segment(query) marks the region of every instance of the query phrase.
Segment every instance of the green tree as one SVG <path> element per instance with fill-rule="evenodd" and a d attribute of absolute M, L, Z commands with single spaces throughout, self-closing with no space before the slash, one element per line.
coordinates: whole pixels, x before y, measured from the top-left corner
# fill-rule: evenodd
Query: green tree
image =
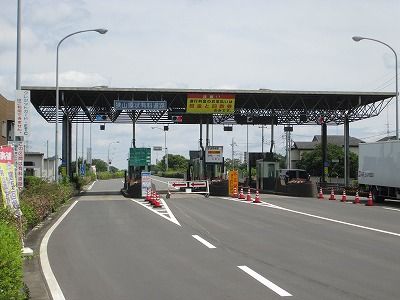
<path fill-rule="evenodd" d="M 228 158 L 226 158 L 224 163 L 227 170 L 234 170 L 232 169 L 240 170 L 244 172 L 246 171 L 247 173 L 246 167 L 247 169 L 246 163 L 242 163 L 239 159 L 234 159 L 232 162 L 232 159 Z M 234 169 L 233 167 L 234 165 Z"/>
<path fill-rule="evenodd" d="M 104 161 L 100 159 L 93 159 L 91 164 L 96 166 L 96 171 L 99 172 L 103 172 L 107 171 L 107 162 Z"/>
<path fill-rule="evenodd" d="M 322 176 L 322 149 L 321 145 L 317 145 L 315 149 L 309 152 L 304 153 L 297 165 L 298 168 L 304 169 L 313 176 Z M 329 163 L 328 176 L 333 177 L 344 177 L 344 151 L 342 147 L 328 143 L 327 148 L 327 159 Z M 357 178 L 358 166 L 358 157 L 354 152 L 350 152 L 349 156 L 350 164 L 350 177 Z M 338 162 L 332 162 L 334 161 L 340 161 Z"/>
<path fill-rule="evenodd" d="M 178 170 L 183 171 L 187 169 L 188 165 L 188 159 L 181 155 L 168 154 L 168 168 L 172 170 Z M 164 171 L 166 170 L 165 159 L 165 154 L 162 159 L 157 165 L 157 166 L 160 170 Z"/>

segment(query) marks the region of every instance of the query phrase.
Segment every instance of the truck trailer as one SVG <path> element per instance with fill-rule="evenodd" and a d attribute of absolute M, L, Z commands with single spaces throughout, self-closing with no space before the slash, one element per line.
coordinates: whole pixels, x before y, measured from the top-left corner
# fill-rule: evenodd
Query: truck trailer
<path fill-rule="evenodd" d="M 392 141 L 387 141 L 359 144 L 359 160 L 358 183 L 361 184 L 367 185 L 372 194 L 373 200 L 376 202 L 382 202 L 386 199 L 400 199 L 400 140 L 390 140 Z"/>

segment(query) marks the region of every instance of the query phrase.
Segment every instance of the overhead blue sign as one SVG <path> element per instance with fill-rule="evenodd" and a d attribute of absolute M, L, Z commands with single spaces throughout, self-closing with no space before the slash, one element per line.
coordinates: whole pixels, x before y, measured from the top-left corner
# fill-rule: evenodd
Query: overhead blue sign
<path fill-rule="evenodd" d="M 156 111 L 163 110 L 167 110 L 167 102 L 165 101 L 142 101 L 122 100 L 114 100 L 114 109 L 117 110 L 158 110 Z"/>

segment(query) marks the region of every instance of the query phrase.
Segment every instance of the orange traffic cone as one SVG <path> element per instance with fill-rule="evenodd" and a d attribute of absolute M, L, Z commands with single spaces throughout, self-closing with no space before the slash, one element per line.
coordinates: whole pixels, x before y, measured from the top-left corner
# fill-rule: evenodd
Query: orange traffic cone
<path fill-rule="evenodd" d="M 334 190 L 332 187 L 331 193 L 329 199 L 330 200 L 336 200 L 335 193 L 334 195 Z"/>
<path fill-rule="evenodd" d="M 373 203 L 372 194 L 373 193 L 369 192 L 369 196 L 367 200 L 367 203 L 364 205 L 369 206 L 373 206 L 374 204 Z"/>
<path fill-rule="evenodd" d="M 320 188 L 318 196 L 318 199 L 324 199 L 323 192 L 322 193 L 322 188 Z"/>
<path fill-rule="evenodd" d="M 360 200 L 358 191 L 357 190 L 355 198 L 353 202 L 353 204 L 360 204 Z"/>
<path fill-rule="evenodd" d="M 259 193 L 257 189 L 256 192 L 255 198 L 253 202 L 254 203 L 262 203 L 262 201 L 260 199 Z"/>
<path fill-rule="evenodd" d="M 232 197 L 233 198 L 237 198 L 238 196 L 237 190 L 235 186 L 234 188 L 234 191 Z"/>
<path fill-rule="evenodd" d="M 151 196 L 151 194 L 150 189 L 147 189 L 146 201 L 149 201 Z"/>
<path fill-rule="evenodd" d="M 161 207 L 160 196 L 157 192 L 156 197 L 156 198 L 154 202 L 153 201 L 153 205 L 156 209 L 157 208 Z"/>
<path fill-rule="evenodd" d="M 341 197 L 341 202 L 346 202 L 347 200 L 346 192 L 344 188 L 342 198 Z"/>
<path fill-rule="evenodd" d="M 250 201 L 248 202 L 252 201 L 251 195 L 250 192 L 250 188 L 248 188 L 247 198 L 246 201 Z"/>
<path fill-rule="evenodd" d="M 238 199 L 245 199 L 244 193 L 243 192 L 243 188 L 241 188 L 240 193 Z"/>

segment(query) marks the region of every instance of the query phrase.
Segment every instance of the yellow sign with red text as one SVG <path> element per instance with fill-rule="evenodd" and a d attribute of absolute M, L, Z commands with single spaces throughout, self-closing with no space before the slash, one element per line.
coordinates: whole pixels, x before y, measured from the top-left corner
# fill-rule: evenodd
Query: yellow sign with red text
<path fill-rule="evenodd" d="M 235 95 L 231 94 L 218 94 L 196 93 L 188 93 L 187 96 L 187 103 L 186 112 L 193 114 L 229 114 L 234 113 L 235 109 Z"/>
<path fill-rule="evenodd" d="M 234 193 L 236 187 L 236 193 L 238 193 L 238 171 L 236 170 L 231 170 L 233 171 L 229 171 L 228 175 L 229 195 L 231 195 L 231 197 Z"/>

